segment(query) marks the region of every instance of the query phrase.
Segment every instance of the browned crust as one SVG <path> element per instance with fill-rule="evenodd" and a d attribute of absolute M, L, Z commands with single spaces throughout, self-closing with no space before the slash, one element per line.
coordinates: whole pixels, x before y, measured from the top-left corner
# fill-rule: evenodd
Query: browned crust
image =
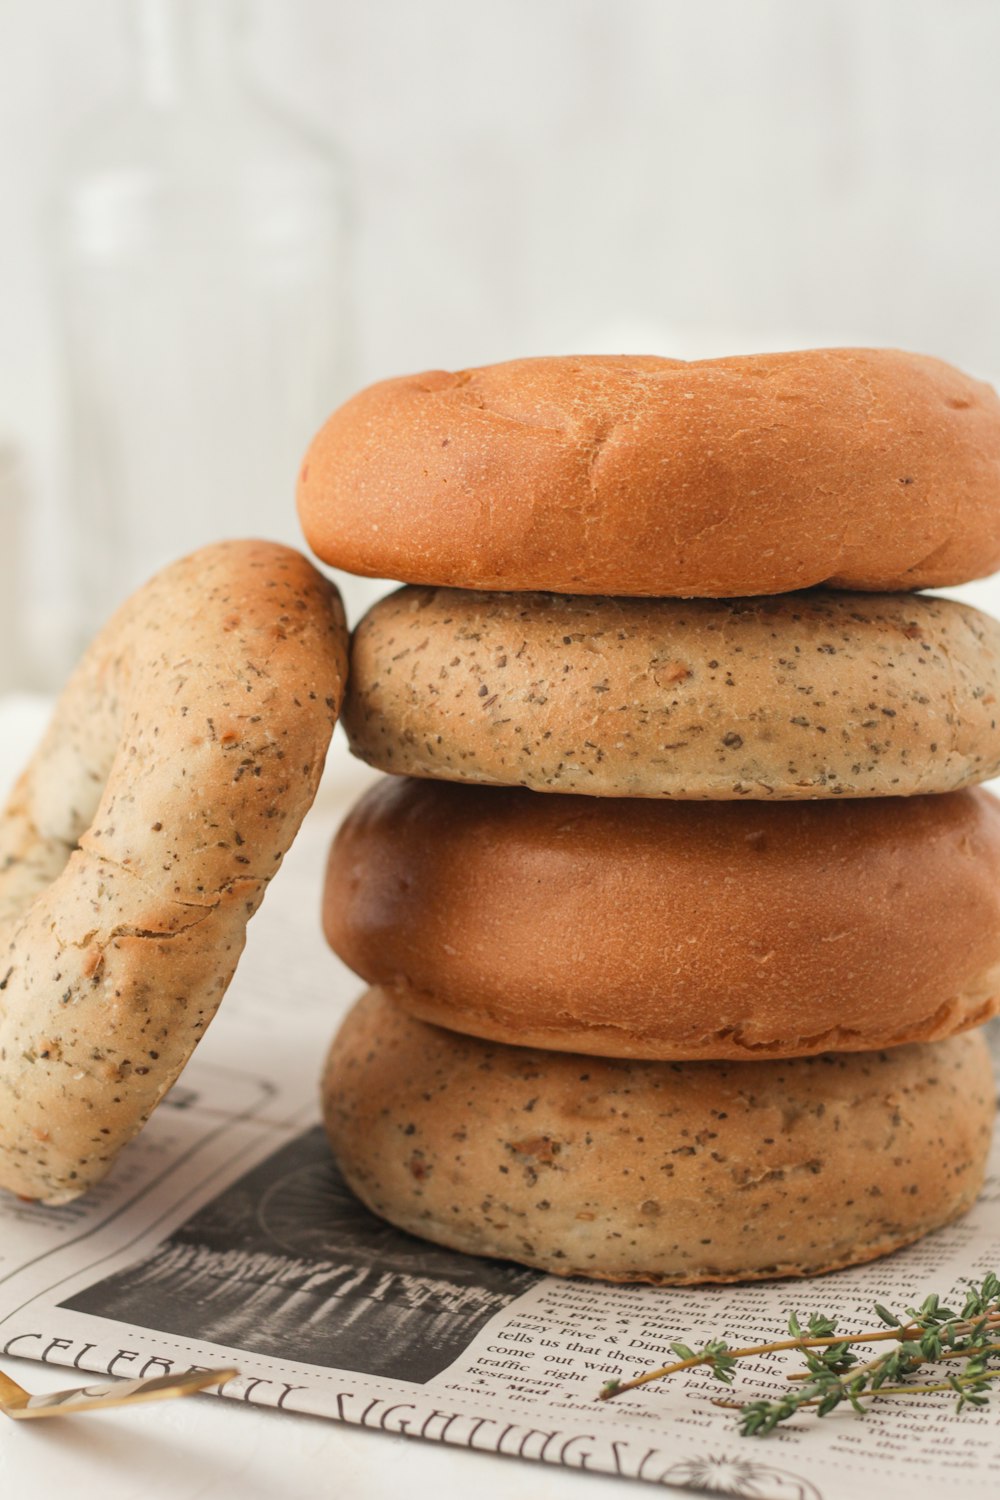
<path fill-rule="evenodd" d="M 618 1057 L 744 1059 L 862 1050 L 947 1036 L 985 1021 L 1000 1005 L 1000 804 L 982 789 L 925 797 L 801 803 L 711 803 L 540 796 L 530 792 L 389 777 L 372 788 L 348 815 L 331 848 L 324 898 L 324 930 L 338 955 L 369 982 L 391 986 L 400 1002 L 422 1018 L 497 1040 Z"/>
<path fill-rule="evenodd" d="M 0 818 L 0 1185 L 24 1196 L 62 1204 L 96 1184 L 177 1076 L 217 1008 L 242 952 L 246 928 L 314 796 L 344 688 L 347 639 L 337 591 L 298 552 L 266 542 L 230 542 L 204 549 L 164 570 L 127 602 L 92 644 L 60 698 L 51 725 Z"/>
<path fill-rule="evenodd" d="M 809 1275 L 860 1263 L 905 1245 L 968 1210 L 981 1186 L 994 1118 L 994 1086 L 987 1046 L 979 1034 L 889 1051 L 752 1063 L 618 1062 L 481 1042 L 414 1021 L 374 989 L 350 1013 L 331 1049 L 323 1084 L 325 1119 L 333 1150 L 349 1185 L 373 1211 L 412 1233 L 464 1252 L 508 1258 L 557 1274 L 678 1285 Z"/>
<path fill-rule="evenodd" d="M 951 790 L 988 779 L 1000 769 L 1000 624 L 970 606 L 934 597 L 819 591 L 741 600 L 638 600 L 406 587 L 376 603 L 353 631 L 350 680 L 343 718 L 353 752 L 385 772 L 601 796 L 726 799 L 897 796 Z"/>
<path fill-rule="evenodd" d="M 454 373 L 437 371 L 389 380 L 363 390 L 331 417 L 309 449 L 299 482 L 299 511 L 309 543 L 322 559 L 352 572 L 418 583 L 472 588 L 628 595 L 718 597 L 782 592 L 818 584 L 866 590 L 899 590 L 957 583 L 989 573 L 1000 564 L 1000 402 L 992 388 L 937 360 L 893 350 L 829 349 L 692 362 L 635 356 L 528 359 Z"/>

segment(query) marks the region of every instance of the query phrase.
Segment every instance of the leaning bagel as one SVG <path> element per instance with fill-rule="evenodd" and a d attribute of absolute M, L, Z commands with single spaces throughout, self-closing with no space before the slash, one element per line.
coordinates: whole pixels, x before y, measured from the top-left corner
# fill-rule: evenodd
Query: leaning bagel
<path fill-rule="evenodd" d="M 51 725 L 0 818 L 0 1185 L 28 1198 L 63 1204 L 95 1185 L 177 1077 L 224 995 L 244 945 L 246 927 L 313 799 L 342 696 L 346 670 L 346 630 L 338 593 L 299 553 L 275 544 L 240 540 L 206 548 L 165 569 L 127 602 L 89 648 L 56 707 Z"/>

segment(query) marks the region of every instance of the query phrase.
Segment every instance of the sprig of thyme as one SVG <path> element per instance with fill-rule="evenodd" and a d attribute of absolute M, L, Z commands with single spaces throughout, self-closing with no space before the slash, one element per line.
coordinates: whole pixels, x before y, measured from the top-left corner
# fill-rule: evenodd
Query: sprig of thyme
<path fill-rule="evenodd" d="M 803 1354 L 807 1368 L 788 1377 L 798 1385 L 778 1400 L 717 1400 L 715 1404 L 739 1411 L 742 1433 L 762 1437 L 800 1411 L 812 1409 L 821 1418 L 845 1402 L 861 1414 L 867 1401 L 883 1397 L 948 1392 L 957 1395 L 957 1408 L 986 1405 L 992 1381 L 1000 1377 L 1000 1366 L 990 1362 L 1000 1355 L 1000 1278 L 990 1272 L 981 1283 L 968 1283 L 961 1310 L 946 1307 L 936 1293 L 926 1297 L 919 1307 L 907 1307 L 904 1319 L 877 1302 L 873 1308 L 882 1326 L 876 1330 L 855 1334 L 838 1333 L 838 1321 L 824 1314 L 811 1314 L 804 1325 L 793 1311 L 788 1322 L 789 1339 L 733 1349 L 725 1339 L 713 1339 L 697 1351 L 680 1342 L 670 1342 L 677 1361 L 626 1381 L 608 1381 L 599 1395 L 603 1400 L 686 1369 L 704 1367 L 718 1381 L 731 1386 L 738 1360 L 791 1350 Z M 964 1360 L 960 1370 L 918 1384 L 907 1379 L 924 1367 L 953 1359 Z M 889 1341 L 894 1347 L 863 1362 L 853 1346 Z"/>

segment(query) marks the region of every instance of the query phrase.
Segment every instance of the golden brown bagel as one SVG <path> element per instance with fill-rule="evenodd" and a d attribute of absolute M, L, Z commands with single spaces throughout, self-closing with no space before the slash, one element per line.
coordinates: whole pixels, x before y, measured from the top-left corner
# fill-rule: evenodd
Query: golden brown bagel
<path fill-rule="evenodd" d="M 267 542 L 232 542 L 206 548 L 164 570 L 126 602 L 90 647 L 56 706 L 51 726 L 0 817 L 0 1185 L 26 1197 L 63 1204 L 97 1183 L 173 1082 L 214 1014 L 244 946 L 245 930 L 314 796 L 341 699 L 346 669 L 346 632 L 338 593 L 298 552 Z"/>
<path fill-rule="evenodd" d="M 940 1038 L 985 1021 L 1000 1005 L 1000 803 L 983 789 L 913 798 L 771 803 L 706 803 L 545 796 L 526 791 L 387 777 L 368 791 L 345 820 L 331 848 L 324 898 L 324 931 L 338 955 L 368 982 L 387 985 L 413 1015 L 465 1032 L 507 1042 L 607 1056 L 671 1059 L 764 1058 L 871 1049 Z"/>
<path fill-rule="evenodd" d="M 332 1148 L 347 1182 L 371 1210 L 413 1234 L 468 1253 L 510 1258 L 558 1274 L 678 1285 L 814 1274 L 872 1259 L 908 1243 L 969 1209 L 981 1185 L 994 1115 L 994 1087 L 988 1049 L 979 1033 L 890 1051 L 751 1063 L 666 1063 L 611 1061 L 484 1042 L 418 1022 L 373 989 L 351 1011 L 332 1047 L 323 1084 L 324 1112 Z"/>
<path fill-rule="evenodd" d="M 866 590 L 899 590 L 958 583 L 988 573 L 1000 565 L 1000 401 L 992 388 L 937 360 L 893 350 L 830 349 L 691 362 L 640 356 L 524 359 L 455 373 L 436 371 L 382 382 L 363 391 L 332 415 L 306 454 L 297 496 L 308 543 L 323 560 L 355 573 L 444 586 L 642 596 L 721 597 L 784 592 L 818 584 Z"/>

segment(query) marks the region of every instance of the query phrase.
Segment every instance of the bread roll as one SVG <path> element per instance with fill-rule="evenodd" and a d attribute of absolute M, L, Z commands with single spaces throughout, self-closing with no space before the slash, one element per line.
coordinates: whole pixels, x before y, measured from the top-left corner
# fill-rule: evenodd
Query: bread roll
<path fill-rule="evenodd" d="M 545 796 L 524 791 L 388 778 L 371 788 L 345 820 L 331 848 L 324 898 L 324 930 L 338 955 L 370 983 L 387 984 L 414 1014 L 454 1029 L 507 1042 L 607 1056 L 670 1059 L 798 1056 L 830 1050 L 854 1051 L 940 1038 L 985 1021 L 1000 1005 L 1000 804 L 982 789 L 919 798 L 795 803 L 694 803 Z"/>
<path fill-rule="evenodd" d="M 374 989 L 352 1010 L 331 1050 L 323 1084 L 324 1113 L 332 1148 L 348 1184 L 370 1209 L 408 1232 L 467 1253 L 509 1258 L 556 1274 L 672 1284 L 731 1281 L 813 1274 L 873 1259 L 947 1223 L 970 1207 L 982 1183 L 994 1112 L 994 1087 L 986 1043 L 978 1033 L 935 1044 L 781 1062 L 671 1064 L 612 1061 L 505 1046 L 462 1037 L 412 1019 Z"/>
<path fill-rule="evenodd" d="M 650 596 L 721 597 L 782 592 L 818 584 L 869 590 L 909 589 L 958 583 L 993 571 L 1000 562 L 1000 402 L 992 388 L 937 360 L 891 350 L 825 350 L 687 362 L 643 356 L 524 359 L 456 373 L 437 371 L 382 382 L 358 394 L 331 417 L 311 446 L 299 476 L 299 510 L 308 542 L 323 560 L 355 573 L 410 582 L 472 588 Z"/>
<path fill-rule="evenodd" d="M 817 591 L 757 599 L 678 601 L 498 593 L 407 587 L 376 603 L 354 631 L 345 724 L 354 754 L 387 772 L 590 795 L 723 799 L 895 795 L 946 791 L 991 778 L 1000 770 L 1000 624 L 969 606 L 933 597 Z"/>
<path fill-rule="evenodd" d="M 341 699 L 347 664 L 347 632 L 338 591 L 299 553 L 274 543 L 232 540 L 202 549 L 159 572 L 121 607 L 87 650 L 57 704 L 49 728 L 0 815 L 0 1187 L 51 1204 L 64 1204 L 97 1185 L 172 1085 L 219 1007 L 243 950 L 247 923 L 258 908 L 315 795 Z"/>

